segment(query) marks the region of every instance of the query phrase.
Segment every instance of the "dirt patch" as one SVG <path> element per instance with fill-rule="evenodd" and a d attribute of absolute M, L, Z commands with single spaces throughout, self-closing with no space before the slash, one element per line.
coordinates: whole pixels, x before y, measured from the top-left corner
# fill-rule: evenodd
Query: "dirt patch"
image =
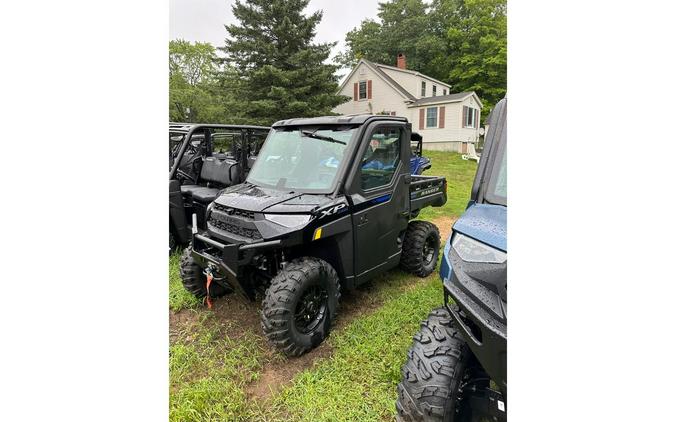
<path fill-rule="evenodd" d="M 306 369 L 311 368 L 317 360 L 325 357 L 329 357 L 332 353 L 332 349 L 329 344 L 323 341 L 318 347 L 299 357 L 295 358 L 285 358 L 280 353 L 275 350 L 270 349 L 269 356 L 271 361 L 266 364 L 258 379 L 250 384 L 246 388 L 246 393 L 248 398 L 254 400 L 262 401 L 266 400 L 274 394 L 280 391 L 283 387 L 291 382 L 295 375 Z"/>
<path fill-rule="evenodd" d="M 320 359 L 330 357 L 333 351 L 332 347 L 325 341 L 316 348 L 297 358 L 286 358 L 272 346 L 268 343 L 263 364 L 263 369 L 258 379 L 246 387 L 247 396 L 252 400 L 265 401 L 291 382 L 296 375 L 304 370 L 312 367 Z M 341 329 L 357 318 L 373 311 L 383 304 L 383 299 L 376 294 L 376 280 L 367 283 L 352 291 L 344 291 L 340 301 L 338 318 L 331 332 Z"/>
<path fill-rule="evenodd" d="M 262 335 L 260 319 L 260 301 L 252 302 L 234 293 L 214 300 L 212 309 L 213 313 L 212 321 L 232 327 L 233 328 L 224 333 L 231 339 L 237 339 L 247 332 Z"/>
<path fill-rule="evenodd" d="M 347 290 L 342 293 L 338 320 L 336 324 L 336 328 L 340 328 L 345 326 L 355 319 L 363 315 L 371 313 L 380 307 L 384 302 L 384 298 L 376 293 L 383 288 L 382 284 L 386 282 L 386 275 L 378 277 L 374 280 L 369 281 L 351 291 Z"/>
<path fill-rule="evenodd" d="M 177 339 L 185 337 L 185 334 L 194 330 L 201 322 L 199 312 L 195 310 L 185 309 L 178 312 L 169 311 L 169 336 L 170 344 L 174 344 Z"/>
<path fill-rule="evenodd" d="M 442 216 L 437 218 L 432 221 L 434 224 L 438 226 L 440 232 L 441 242 L 445 242 L 450 234 L 452 229 L 453 225 L 457 219 L 457 217 Z"/>

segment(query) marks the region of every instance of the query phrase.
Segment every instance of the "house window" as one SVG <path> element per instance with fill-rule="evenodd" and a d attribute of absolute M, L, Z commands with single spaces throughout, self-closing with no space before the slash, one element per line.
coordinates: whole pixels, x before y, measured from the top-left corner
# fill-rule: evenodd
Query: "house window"
<path fill-rule="evenodd" d="M 421 83 L 421 97 L 425 97 L 426 95 L 426 83 L 427 82 L 423 81 Z"/>
<path fill-rule="evenodd" d="M 447 95 L 447 90 L 445 89 L 443 89 L 443 96 Z"/>
<path fill-rule="evenodd" d="M 436 85 L 433 85 L 432 88 L 432 96 L 436 96 L 437 92 L 437 88 Z"/>
<path fill-rule="evenodd" d="M 366 99 L 367 99 L 367 81 L 360 81 L 359 84 L 359 100 Z"/>
<path fill-rule="evenodd" d="M 431 107 L 426 109 L 426 127 L 429 128 L 436 128 L 438 125 L 438 108 L 436 107 Z"/>
<path fill-rule="evenodd" d="M 476 122 L 477 118 L 477 109 L 467 106 L 463 106 L 463 127 L 470 128 L 477 128 Z"/>

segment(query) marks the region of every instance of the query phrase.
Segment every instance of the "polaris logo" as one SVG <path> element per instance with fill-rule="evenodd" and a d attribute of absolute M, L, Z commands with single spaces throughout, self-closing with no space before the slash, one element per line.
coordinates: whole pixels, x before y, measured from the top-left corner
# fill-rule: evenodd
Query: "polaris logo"
<path fill-rule="evenodd" d="M 343 203 L 332 207 L 325 210 L 320 210 L 321 214 L 319 218 L 323 218 L 329 216 L 334 215 L 346 208 L 348 206 L 347 205 Z"/>

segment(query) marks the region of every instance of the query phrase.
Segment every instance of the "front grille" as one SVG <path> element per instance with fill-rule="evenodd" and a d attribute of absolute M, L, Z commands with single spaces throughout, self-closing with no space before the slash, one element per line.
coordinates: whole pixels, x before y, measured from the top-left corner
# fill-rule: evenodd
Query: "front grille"
<path fill-rule="evenodd" d="M 214 203 L 214 210 L 222 212 L 229 216 L 235 216 L 251 220 L 254 220 L 254 212 L 242 210 L 224 206 L 218 203 Z"/>
<path fill-rule="evenodd" d="M 247 228 L 228 223 L 212 218 L 208 221 L 210 225 L 222 231 L 242 237 L 248 238 L 256 240 L 261 239 L 261 235 L 257 229 Z"/>

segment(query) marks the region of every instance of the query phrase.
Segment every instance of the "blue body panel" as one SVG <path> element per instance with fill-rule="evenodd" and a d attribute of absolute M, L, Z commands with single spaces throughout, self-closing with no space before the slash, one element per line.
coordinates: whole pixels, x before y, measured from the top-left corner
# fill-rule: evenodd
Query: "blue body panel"
<path fill-rule="evenodd" d="M 418 156 L 414 155 L 416 156 L 411 157 L 411 175 L 421 175 L 423 171 L 424 166 L 430 162 L 430 159 L 425 157 Z"/>
<path fill-rule="evenodd" d="M 501 250 L 507 253 L 507 207 L 499 205 L 484 204 L 472 203 L 464 213 L 455 223 L 451 234 L 446 243 L 441 264 L 440 273 L 441 279 L 445 281 L 449 278 L 451 269 L 449 258 L 449 254 L 451 245 L 452 233 L 458 232 L 490 246 Z"/>
<path fill-rule="evenodd" d="M 453 227 L 453 231 L 459 232 L 485 244 L 506 252 L 507 250 L 507 207 L 499 205 L 483 204 L 472 204 L 457 221 Z"/>

